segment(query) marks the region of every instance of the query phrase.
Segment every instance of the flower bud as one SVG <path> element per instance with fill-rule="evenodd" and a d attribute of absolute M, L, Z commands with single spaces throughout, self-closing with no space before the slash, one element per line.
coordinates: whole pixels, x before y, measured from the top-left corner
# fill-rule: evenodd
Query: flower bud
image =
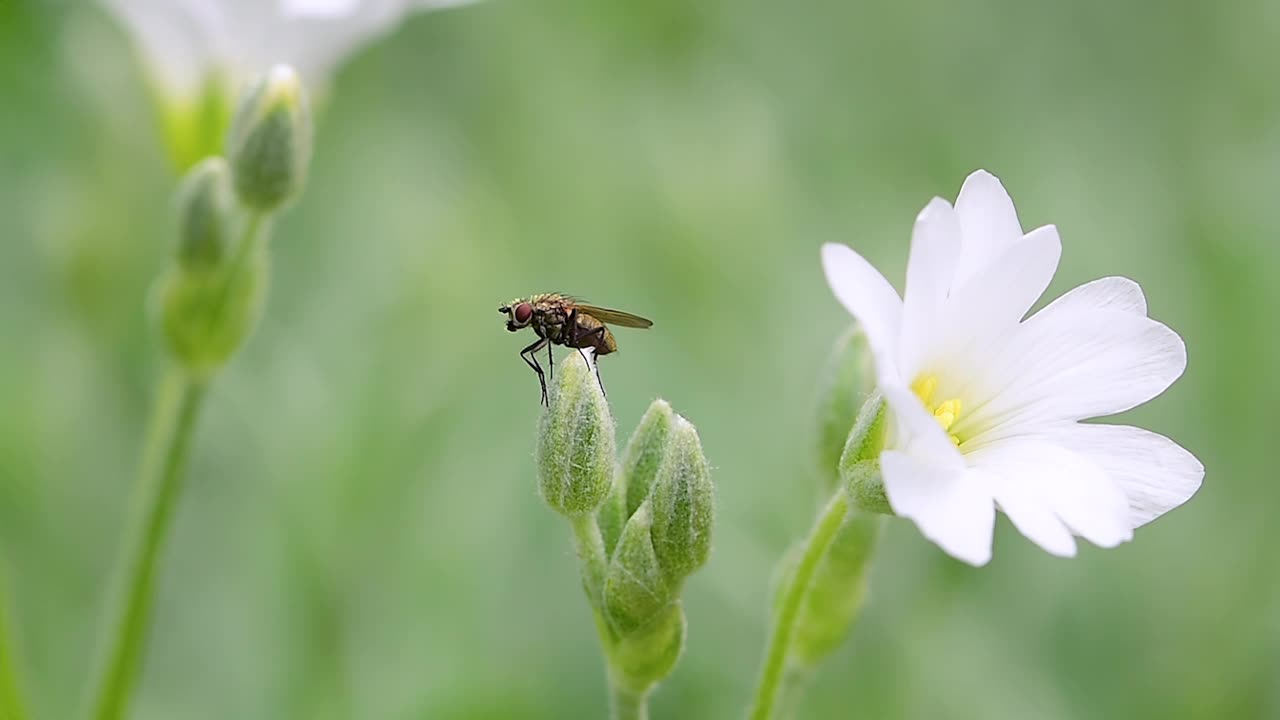
<path fill-rule="evenodd" d="M 576 516 L 594 512 L 602 505 L 610 491 L 615 459 L 614 422 L 592 367 L 579 353 L 573 353 L 563 365 L 557 382 L 552 386 L 548 406 L 540 419 L 536 458 L 540 494 L 555 511 L 568 516 Z"/>
<path fill-rule="evenodd" d="M 178 192 L 178 261 L 183 270 L 190 272 L 210 271 L 219 267 L 225 257 L 234 215 L 234 200 L 231 188 L 230 173 L 226 163 L 221 157 L 211 157 L 203 161 L 188 173 Z"/>
<path fill-rule="evenodd" d="M 844 641 L 861 607 L 865 595 L 866 575 L 884 518 L 879 515 L 854 510 L 849 513 L 814 575 L 797 619 L 791 647 L 791 660 L 807 667 L 814 667 Z"/>
<path fill-rule="evenodd" d="M 652 538 L 654 550 L 670 586 L 677 587 L 682 580 L 706 562 L 710 551 L 714 498 L 709 466 L 703 453 L 696 429 L 684 418 L 676 416 L 668 441 L 668 447 L 655 478 L 650 500 L 653 517 Z"/>
<path fill-rule="evenodd" d="M 296 72 L 290 67 L 281 65 L 275 67 L 254 85 L 247 96 L 241 103 L 233 120 L 227 143 L 227 152 L 233 172 L 236 191 L 244 205 L 260 211 L 273 211 L 300 192 L 309 166 L 312 140 L 311 118 L 305 93 Z"/>
<path fill-rule="evenodd" d="M 671 602 L 672 596 L 651 541 L 652 514 L 649 504 L 645 503 L 631 516 L 623 530 L 607 572 L 603 595 L 604 607 L 612 627 L 623 636 L 650 622 L 659 612 Z"/>
<path fill-rule="evenodd" d="M 629 440 L 621 463 L 621 475 L 626 487 L 626 511 L 629 516 L 648 498 L 656 476 L 666 454 L 669 436 L 676 417 L 670 405 L 664 400 L 658 399 L 651 404 Z"/>
<path fill-rule="evenodd" d="M 668 437 L 675 415 L 667 401 L 658 399 L 652 403 L 631 436 L 616 474 L 611 493 L 599 512 L 598 519 L 607 553 L 612 553 L 624 526 L 629 518 L 649 495 L 657 470 L 665 455 Z"/>
<path fill-rule="evenodd" d="M 256 245 L 241 267 L 226 269 L 222 272 L 188 272 L 179 265 L 171 268 L 160 280 L 158 293 L 161 327 L 170 351 L 188 371 L 198 376 L 207 376 L 225 364 L 251 333 L 260 318 L 264 302 L 268 275 L 265 248 Z"/>
<path fill-rule="evenodd" d="M 840 480 L 838 468 L 843 450 L 860 408 L 868 395 L 874 390 L 875 380 L 873 359 L 865 333 L 860 326 L 855 324 L 839 337 L 833 347 L 819 381 L 815 458 L 818 471 L 826 486 L 828 493 L 835 490 Z"/>
<path fill-rule="evenodd" d="M 636 695 L 644 695 L 656 684 L 671 673 L 682 654 L 686 632 L 686 621 L 680 602 L 676 601 L 667 605 L 646 624 L 618 640 L 609 655 L 609 670 L 613 682 Z"/>
<path fill-rule="evenodd" d="M 893 514 L 885 493 L 879 467 L 878 457 L 883 447 L 886 421 L 886 407 L 881 395 L 877 391 L 866 400 L 849 435 L 839 462 L 840 476 L 856 507 L 874 513 Z"/>

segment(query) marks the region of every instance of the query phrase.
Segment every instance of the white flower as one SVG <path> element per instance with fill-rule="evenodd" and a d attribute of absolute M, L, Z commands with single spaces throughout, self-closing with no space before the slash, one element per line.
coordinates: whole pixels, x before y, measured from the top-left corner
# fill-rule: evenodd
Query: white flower
<path fill-rule="evenodd" d="M 236 91 L 250 78 L 280 63 L 293 66 L 313 89 L 324 83 L 334 68 L 362 45 L 393 29 L 402 18 L 413 11 L 459 4 L 459 0 L 101 0 L 133 35 L 164 93 L 177 102 L 193 102 L 210 82 L 223 82 Z"/>
<path fill-rule="evenodd" d="M 980 170 L 967 177 L 954 207 L 937 197 L 919 214 L 913 231 L 904 298 L 866 261 L 846 246 L 829 244 L 821 251 L 826 277 L 837 298 L 863 325 L 874 355 L 878 382 L 892 416 L 880 460 L 887 500 L 897 514 L 912 519 L 924 535 L 956 558 L 980 566 L 990 559 L 995 508 L 1002 510 L 1021 533 L 1054 555 L 1073 556 L 1076 535 L 1105 548 L 1129 540 L 1134 529 L 1188 500 L 1200 486 L 1204 471 L 1200 461 L 1168 438 L 1134 427 L 1079 422 L 1128 410 L 1159 395 L 1183 373 L 1187 356 L 1180 336 L 1147 316 L 1145 299 L 1137 283 L 1116 276 L 1077 287 L 1025 320 L 1025 315 L 1047 287 L 1057 267 L 1061 249 L 1057 229 L 1048 225 L 1024 234 L 1010 198 L 996 177 Z"/>

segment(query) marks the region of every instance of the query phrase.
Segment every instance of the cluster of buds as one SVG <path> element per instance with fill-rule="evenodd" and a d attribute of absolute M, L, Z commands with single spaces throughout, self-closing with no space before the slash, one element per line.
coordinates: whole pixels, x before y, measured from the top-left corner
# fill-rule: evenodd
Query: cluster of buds
<path fill-rule="evenodd" d="M 709 468 L 696 429 L 661 399 L 652 404 L 631 436 L 620 463 L 615 462 L 614 424 L 590 364 L 575 353 L 563 367 L 540 426 L 537 463 L 541 495 L 552 508 L 598 533 L 600 548 L 583 551 L 585 589 L 600 622 L 612 682 L 634 696 L 642 696 L 672 671 L 684 647 L 685 619 L 680 600 L 684 580 L 707 561 L 710 552 L 714 494 Z M 592 567 L 592 553 L 598 553 L 598 567 Z"/>
<path fill-rule="evenodd" d="M 268 277 L 268 255 L 264 239 L 269 218 L 299 193 L 307 173 L 311 148 L 311 121 L 306 99 L 297 75 L 291 68 L 280 66 L 255 83 L 237 111 L 226 146 L 226 157 L 208 157 L 188 172 L 178 196 L 178 244 L 174 262 L 161 278 L 157 289 L 161 324 L 168 349 L 185 370 L 196 377 L 208 377 L 222 367 L 249 336 L 261 315 Z"/>

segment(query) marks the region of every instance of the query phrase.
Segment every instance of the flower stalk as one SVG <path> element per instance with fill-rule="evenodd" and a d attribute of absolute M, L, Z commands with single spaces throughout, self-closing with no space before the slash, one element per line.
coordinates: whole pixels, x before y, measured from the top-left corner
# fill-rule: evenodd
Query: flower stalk
<path fill-rule="evenodd" d="M 129 527 L 134 536 L 128 543 L 117 603 L 108 627 L 107 654 L 101 668 L 93 716 L 99 720 L 116 720 L 125 716 L 140 669 L 153 602 L 157 568 L 180 493 L 198 416 L 207 385 L 182 369 L 172 369 L 161 383 L 145 448 L 138 496 Z"/>
<path fill-rule="evenodd" d="M 157 317 L 172 362 L 159 384 L 144 448 L 133 513 L 126 528 L 128 536 L 112 603 L 104 630 L 104 641 L 92 686 L 89 713 L 95 720 L 119 720 L 127 716 L 130 702 L 141 675 L 160 562 L 178 504 L 198 419 L 209 385 L 254 331 L 264 305 L 268 272 L 267 233 L 271 217 L 301 190 L 310 151 L 310 120 L 298 78 L 289 68 L 276 68 L 252 90 L 237 115 L 239 123 L 229 142 L 233 163 L 214 156 L 190 170 L 179 194 L 176 252 L 157 286 Z"/>

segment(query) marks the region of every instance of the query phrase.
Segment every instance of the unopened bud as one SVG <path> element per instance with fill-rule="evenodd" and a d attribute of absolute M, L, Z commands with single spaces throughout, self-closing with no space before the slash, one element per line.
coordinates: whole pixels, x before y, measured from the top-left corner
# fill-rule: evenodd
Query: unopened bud
<path fill-rule="evenodd" d="M 859 325 L 854 325 L 838 338 L 833 347 L 819 381 L 815 457 L 818 470 L 829 494 L 839 484 L 838 464 L 860 408 L 867 397 L 874 390 L 875 380 L 873 357 L 865 333 Z"/>
<path fill-rule="evenodd" d="M 178 192 L 178 261 L 183 270 L 190 272 L 210 271 L 219 267 L 225 257 L 234 216 L 234 200 L 228 166 L 222 158 L 212 157 L 203 161 L 188 173 Z"/>
<path fill-rule="evenodd" d="M 676 416 L 668 441 L 668 447 L 655 478 L 650 500 L 653 516 L 652 540 L 654 549 L 670 586 L 675 587 L 686 577 L 706 562 L 710 551 L 713 520 L 714 493 L 709 466 L 703 452 L 696 429 L 684 418 Z"/>
<path fill-rule="evenodd" d="M 280 65 L 275 67 L 254 85 L 239 107 L 233 121 L 227 143 L 227 152 L 233 172 L 236 191 L 244 205 L 261 211 L 271 211 L 278 208 L 299 192 L 304 182 L 310 162 L 312 139 L 311 117 L 304 89 L 295 71 L 287 66 Z"/>
<path fill-rule="evenodd" d="M 608 569 L 603 596 L 605 609 L 611 624 L 622 636 L 650 622 L 671 601 L 672 596 L 652 544 L 650 535 L 652 522 L 650 507 L 646 502 L 633 513 L 622 532 Z"/>
<path fill-rule="evenodd" d="M 881 395 L 877 391 L 866 400 L 849 435 L 839 464 L 840 476 L 849 492 L 855 506 L 867 511 L 885 514 L 894 514 L 885 494 L 878 458 L 883 447 L 886 421 L 886 405 Z"/>
<path fill-rule="evenodd" d="M 563 366 L 549 397 L 549 403 L 540 420 L 536 457 L 540 493 L 545 501 L 556 511 L 569 517 L 595 512 L 602 505 L 610 491 L 615 459 L 614 422 L 592 366 L 575 352 Z"/>

